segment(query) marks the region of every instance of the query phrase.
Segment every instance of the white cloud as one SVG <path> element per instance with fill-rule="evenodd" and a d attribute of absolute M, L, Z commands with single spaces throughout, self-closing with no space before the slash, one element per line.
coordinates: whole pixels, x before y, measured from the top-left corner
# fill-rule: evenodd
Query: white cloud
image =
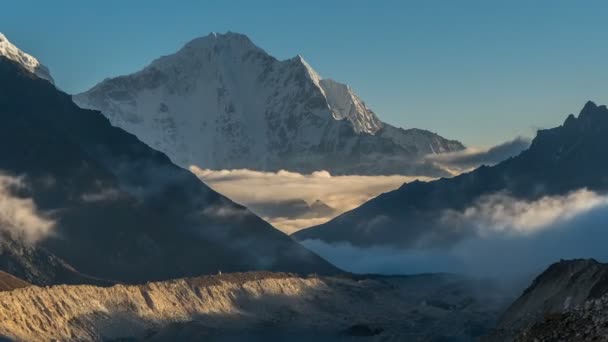
<path fill-rule="evenodd" d="M 0 229 L 6 231 L 16 238 L 22 238 L 29 242 L 34 243 L 45 237 L 51 235 L 53 231 L 54 223 L 51 219 L 45 217 L 37 210 L 36 206 L 32 200 L 28 198 L 22 198 L 14 195 L 14 191 L 25 187 L 21 179 L 0 174 Z"/>
<path fill-rule="evenodd" d="M 248 207 L 257 204 L 275 202 L 283 202 L 293 200 L 303 200 L 309 203 L 320 200 L 336 210 L 332 216 L 309 217 L 305 219 L 298 217 L 287 217 L 279 215 L 264 218 L 276 227 L 288 233 L 292 233 L 303 228 L 326 222 L 340 213 L 353 209 L 379 194 L 393 190 L 405 183 L 418 179 L 424 181 L 432 180 L 428 177 L 416 177 L 396 175 L 390 176 L 361 176 L 357 175 L 335 176 L 326 171 L 317 171 L 310 174 L 303 174 L 281 170 L 277 172 L 263 172 L 244 169 L 232 170 L 213 170 L 203 169 L 192 165 L 189 169 L 203 181 L 214 189 L 235 201 Z"/>
<path fill-rule="evenodd" d="M 478 233 L 483 235 L 498 232 L 513 234 L 529 234 L 539 230 L 545 229 L 558 222 L 567 220 L 598 207 L 608 207 L 608 198 L 586 189 L 581 189 L 562 196 L 546 196 L 533 201 L 521 200 L 502 193 L 493 194 L 488 196 L 484 196 L 477 200 L 475 204 L 462 212 L 446 211 L 442 218 L 446 225 L 470 225 L 476 229 Z"/>
<path fill-rule="evenodd" d="M 343 269 L 357 273 L 407 274 L 434 272 L 446 272 L 514 279 L 518 277 L 527 277 L 535 275 L 550 264 L 561 259 L 584 258 L 595 258 L 602 261 L 608 261 L 608 251 L 605 247 L 608 236 L 606 225 L 608 221 L 608 196 L 583 189 L 561 196 L 548 196 L 532 201 L 519 200 L 504 194 L 496 194 L 481 198 L 472 206 L 460 212 L 449 211 L 441 218 L 444 229 L 472 229 L 474 233 L 455 241 L 450 245 L 403 248 L 388 246 L 357 247 L 347 243 L 328 243 L 317 240 L 304 240 L 302 244 Z"/>

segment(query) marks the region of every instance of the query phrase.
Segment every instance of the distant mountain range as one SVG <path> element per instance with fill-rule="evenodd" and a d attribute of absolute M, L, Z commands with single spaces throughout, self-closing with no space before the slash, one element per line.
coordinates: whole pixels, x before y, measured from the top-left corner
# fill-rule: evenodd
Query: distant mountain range
<path fill-rule="evenodd" d="M 36 76 L 29 67 L 31 59 L 16 59 L 2 55 L 0 59 L 0 192 L 0 268 L 34 284 L 139 282 L 211 273 L 260 269 L 323 274 L 339 272 L 336 268 L 298 244 L 244 208 L 210 189 L 191 173 L 173 164 L 166 155 L 147 146 L 133 135 L 115 127 L 99 112 L 81 109 L 73 103 L 70 96 L 59 91 L 50 83 Z M 27 231 L 38 226 L 40 231 Z M 36 239 L 27 238 L 36 233 Z"/>
<path fill-rule="evenodd" d="M 461 143 L 422 129 L 401 129 L 381 121 L 347 85 L 321 77 L 301 56 L 279 61 L 251 42 L 246 36 L 234 33 L 214 34 L 191 41 L 175 54 L 159 58 L 142 70 L 133 74 L 105 80 L 86 92 L 74 96 L 74 100 L 80 107 L 99 110 L 108 117 L 111 123 L 134 134 L 152 147 L 167 154 L 175 163 L 183 167 L 194 165 L 209 169 L 249 169 L 275 171 L 282 169 L 308 173 L 324 169 L 334 174 L 409 174 L 435 176 L 448 176 L 440 167 L 421 159 L 428 154 L 458 151 L 465 148 Z"/>
<path fill-rule="evenodd" d="M 448 179 L 442 179 L 430 182 L 411 182 L 398 189 L 381 195 L 353 210 L 343 214 L 325 224 L 300 231 L 294 235 L 298 240 L 316 239 L 328 242 L 348 242 L 358 246 L 383 245 L 401 247 L 448 244 L 473 234 L 472 230 L 442 222 L 443 214 L 447 211 L 463 212 L 485 196 L 503 194 L 515 199 L 537 200 L 545 196 L 563 195 L 569 192 L 585 188 L 592 191 L 601 192 L 608 190 L 608 155 L 604 152 L 608 142 L 608 109 L 604 106 L 598 106 L 592 102 L 588 102 L 577 117 L 571 114 L 561 126 L 552 129 L 540 130 L 529 148 L 520 154 L 491 167 L 483 166 L 471 172 Z"/>

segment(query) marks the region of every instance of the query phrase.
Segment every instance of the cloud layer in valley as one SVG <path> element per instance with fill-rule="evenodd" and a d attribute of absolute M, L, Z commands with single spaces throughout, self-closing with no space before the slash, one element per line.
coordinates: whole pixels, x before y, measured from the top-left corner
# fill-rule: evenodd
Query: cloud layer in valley
<path fill-rule="evenodd" d="M 446 229 L 473 229 L 473 234 L 448 246 L 428 246 L 424 248 L 402 248 L 379 246 L 361 248 L 345 243 L 330 244 L 317 240 L 307 240 L 302 242 L 305 246 L 346 270 L 358 273 L 408 274 L 426 272 L 450 272 L 489 276 L 509 277 L 535 274 L 551 263 L 563 258 L 595 258 L 608 261 L 608 252 L 605 247 L 608 236 L 608 230 L 604 227 L 608 221 L 608 196 L 582 189 L 562 196 L 547 196 L 534 201 L 518 200 L 504 194 L 498 194 L 480 199 L 476 204 L 461 212 L 445 212 L 442 218 Z"/>
<path fill-rule="evenodd" d="M 264 172 L 241 169 L 237 170 L 209 170 L 191 166 L 191 171 L 212 188 L 235 201 L 248 207 L 278 228 L 287 233 L 292 233 L 300 229 L 323 223 L 344 212 L 355 208 L 370 199 L 380 194 L 400 187 L 403 183 L 410 182 L 416 179 L 425 180 L 432 179 L 427 177 L 389 176 L 334 176 L 325 171 L 320 171 L 309 174 L 303 174 L 285 171 L 273 172 Z"/>
<path fill-rule="evenodd" d="M 41 239 L 46 237 L 53 233 L 54 222 L 40 213 L 32 200 L 28 198 L 23 198 L 15 195 L 16 191 L 24 189 L 25 185 L 22 179 L 0 174 L 0 230 L 7 232 L 14 238 L 19 238 L 31 243 L 35 243 Z"/>

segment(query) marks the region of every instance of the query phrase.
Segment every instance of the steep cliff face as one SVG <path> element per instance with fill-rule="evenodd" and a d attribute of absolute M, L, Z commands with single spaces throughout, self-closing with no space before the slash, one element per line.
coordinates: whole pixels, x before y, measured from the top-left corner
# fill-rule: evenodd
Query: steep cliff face
<path fill-rule="evenodd" d="M 100 110 L 113 124 L 134 134 L 151 146 L 167 154 L 174 162 L 183 167 L 194 165 L 211 169 L 226 169 L 243 168 L 274 171 L 284 169 L 308 173 L 320 170 L 326 170 L 336 174 L 409 174 L 423 172 L 435 175 L 445 175 L 432 165 L 417 166 L 418 159 L 427 154 L 461 150 L 465 147 L 460 143 L 423 130 L 403 130 L 382 122 L 349 86 L 329 79 L 324 79 L 300 56 L 282 61 L 276 59 L 254 44 L 245 35 L 230 33 L 214 34 L 195 39 L 174 54 L 157 59 L 144 69 L 133 74 L 105 80 L 86 92 L 74 96 L 75 102 L 84 108 Z"/>
<path fill-rule="evenodd" d="M 282 273 L 241 273 L 166 281 L 137 286 L 118 285 L 107 288 L 84 285 L 68 286 L 64 285 L 47 288 L 31 287 L 0 293 L 0 335 L 20 341 L 112 340 L 122 338 L 131 338 L 135 340 L 191 340 L 197 338 L 207 341 L 227 341 L 233 338 L 248 336 L 283 338 L 305 336 L 318 338 L 322 341 L 347 340 L 365 341 L 370 340 L 401 341 L 405 338 L 412 341 L 443 337 L 468 339 L 481 333 L 490 324 L 497 309 L 496 303 L 475 295 L 477 287 L 466 280 L 444 275 L 435 275 L 394 278 L 361 279 L 309 277 L 304 278 Z"/>

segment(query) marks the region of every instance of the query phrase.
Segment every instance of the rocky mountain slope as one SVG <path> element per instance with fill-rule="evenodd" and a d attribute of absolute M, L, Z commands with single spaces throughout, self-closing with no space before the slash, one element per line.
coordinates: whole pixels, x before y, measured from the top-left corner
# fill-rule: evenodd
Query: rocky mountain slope
<path fill-rule="evenodd" d="M 558 262 L 552 265 L 534 280 L 524 292 L 502 315 L 493 334 L 487 339 L 491 341 L 538 341 L 562 341 L 596 341 L 591 336 L 601 331 L 606 332 L 608 317 L 607 297 L 608 291 L 608 264 L 600 263 L 592 259 L 579 259 Z"/>
<path fill-rule="evenodd" d="M 105 80 L 86 92 L 74 96 L 74 100 L 80 107 L 100 110 L 114 125 L 129 131 L 154 148 L 165 153 L 176 163 L 186 168 L 195 165 L 208 169 L 237 169 L 242 168 L 271 171 L 283 169 L 308 173 L 324 169 L 335 174 L 423 174 L 433 176 L 448 175 L 431 163 L 422 163 L 419 158 L 427 154 L 463 150 L 463 144 L 424 130 L 396 128 L 381 121 L 348 86 L 329 79 L 322 79 L 300 55 L 280 62 L 255 45 L 245 35 L 230 33 L 214 34 L 191 41 L 175 54 L 159 58 L 142 70 L 133 74 Z"/>
<path fill-rule="evenodd" d="M 538 323 L 516 336 L 514 340 L 517 342 L 541 342 L 562 341 L 575 342 L 598 341 L 606 341 L 608 338 L 608 295 L 605 295 L 600 298 L 587 301 L 581 305 L 562 313 L 547 314 L 542 322 Z"/>
<path fill-rule="evenodd" d="M 335 341 L 415 341 L 444 340 L 467 341 L 483 333 L 491 324 L 502 302 L 495 297 L 479 295 L 479 289 L 488 285 L 449 275 L 429 275 L 405 277 L 373 278 L 300 277 L 282 273 L 242 273 L 173 280 L 134 286 L 117 285 L 112 287 L 78 286 L 29 287 L 0 293 L 0 335 L 19 341 L 126 340 L 170 341 L 177 340 L 222 341 L 256 340 Z"/>
<path fill-rule="evenodd" d="M 577 117 L 570 114 L 563 125 L 552 129 L 540 130 L 529 148 L 517 156 L 491 167 L 483 166 L 471 172 L 453 178 L 427 182 L 411 182 L 394 191 L 383 194 L 325 224 L 297 232 L 294 237 L 301 240 L 317 239 L 329 242 L 349 242 L 357 246 L 384 245 L 407 247 L 415 245 L 440 245 L 457 241 L 474 233 L 472 228 L 444 222 L 446 212 L 461 213 L 486 197 L 501 194 L 516 200 L 534 201 L 547 196 L 563 195 L 584 188 L 601 193 L 608 190 L 608 179 L 604 171 L 608 166 L 608 155 L 603 151 L 608 144 L 608 108 L 588 102 Z"/>
<path fill-rule="evenodd" d="M 0 246 L 0 266 L 19 277 L 36 284 L 119 282 L 140 282 L 209 273 L 263 269 L 281 271 L 330 273 L 337 272 L 336 268 L 299 245 L 247 210 L 210 189 L 189 172 L 171 163 L 165 155 L 152 149 L 132 135 L 111 125 L 99 112 L 81 109 L 73 103 L 70 97 L 11 60 L 0 56 L 0 217 L 0 230 L 4 237 Z"/>
<path fill-rule="evenodd" d="M 548 315 L 562 313 L 575 308 L 589 300 L 596 299 L 602 296 L 608 292 L 608 266 L 591 259 L 582 259 L 580 260 L 563 261 L 554 264 L 536 278 L 533 282 L 524 292 L 506 311 L 501 317 L 497 330 L 505 332 L 517 332 L 528 328 L 533 324 L 541 321 Z"/>

